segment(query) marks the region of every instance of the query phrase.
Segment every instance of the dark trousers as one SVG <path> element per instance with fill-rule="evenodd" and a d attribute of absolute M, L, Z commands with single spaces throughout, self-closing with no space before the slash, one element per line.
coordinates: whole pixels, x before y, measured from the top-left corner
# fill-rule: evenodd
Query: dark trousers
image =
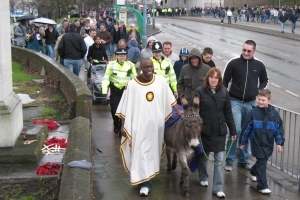
<path fill-rule="evenodd" d="M 257 177 L 257 189 L 260 190 L 267 189 L 268 187 L 266 175 L 266 170 L 267 158 L 255 158 L 257 159 L 255 164 L 252 167 L 250 171 L 250 174 Z"/>
<path fill-rule="evenodd" d="M 120 129 L 121 131 L 121 124 L 122 126 L 121 119 L 119 117 L 115 116 L 115 114 L 117 110 L 118 106 L 122 96 L 124 89 L 120 89 L 116 88 L 112 83 L 110 87 L 111 91 L 110 100 L 111 114 L 113 119 L 114 125 L 114 127 Z"/>

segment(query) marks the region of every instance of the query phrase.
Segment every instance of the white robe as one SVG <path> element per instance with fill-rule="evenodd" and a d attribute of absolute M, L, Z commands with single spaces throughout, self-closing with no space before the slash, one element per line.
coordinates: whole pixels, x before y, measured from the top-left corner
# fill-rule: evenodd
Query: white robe
<path fill-rule="evenodd" d="M 141 83 L 136 78 L 130 81 L 129 82 L 127 88 L 124 92 L 115 115 L 126 119 L 124 126 L 127 137 L 122 137 L 120 149 L 125 170 L 130 174 L 132 185 L 136 185 L 149 180 L 159 173 L 160 159 L 163 154 L 164 136 L 164 126 L 165 122 L 172 114 L 172 106 L 176 104 L 176 101 L 168 84 L 163 77 L 154 75 L 154 77 L 150 83 Z"/>

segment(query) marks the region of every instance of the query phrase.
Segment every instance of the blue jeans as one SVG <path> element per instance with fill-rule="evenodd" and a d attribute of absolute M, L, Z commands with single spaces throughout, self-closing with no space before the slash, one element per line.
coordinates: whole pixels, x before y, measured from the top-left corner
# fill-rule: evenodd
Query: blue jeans
<path fill-rule="evenodd" d="M 140 184 L 140 188 L 145 187 L 147 187 L 149 190 L 150 191 L 152 187 L 152 183 L 150 179 L 149 181 L 144 182 Z"/>
<path fill-rule="evenodd" d="M 109 58 L 111 56 L 110 51 L 110 45 L 108 49 L 106 49 L 106 53 Z"/>
<path fill-rule="evenodd" d="M 292 31 L 294 31 L 296 26 L 296 22 L 294 23 L 295 22 L 291 22 L 292 27 Z"/>
<path fill-rule="evenodd" d="M 233 99 L 231 99 L 231 103 L 233 116 L 237 133 L 237 138 L 233 143 L 227 158 L 226 160 L 226 164 L 228 165 L 232 165 L 236 156 L 237 142 L 241 133 L 241 130 L 244 122 L 249 112 L 252 108 L 252 106 L 256 105 L 256 104 L 255 100 L 247 102 L 243 102 Z M 248 163 L 248 148 L 249 142 L 248 142 L 243 150 L 239 149 L 238 162 L 239 163 Z M 231 141 L 231 136 L 230 135 L 227 141 Z M 227 152 L 229 147 L 229 142 L 228 142 L 227 147 Z"/>
<path fill-rule="evenodd" d="M 64 59 L 64 66 L 72 72 L 78 76 L 79 76 L 80 71 L 81 67 L 82 59 L 76 60 L 68 59 Z"/>
<path fill-rule="evenodd" d="M 266 170 L 267 158 L 256 158 L 257 160 L 255 164 L 252 167 L 250 171 L 250 174 L 257 177 L 257 189 L 260 190 L 267 189 L 268 187 L 266 174 Z"/>
<path fill-rule="evenodd" d="M 56 45 L 52 44 L 54 45 L 46 45 L 47 50 L 48 52 L 48 56 L 52 58 L 53 60 L 54 58 L 54 46 Z"/>
<path fill-rule="evenodd" d="M 280 22 L 281 24 L 281 31 L 284 31 L 286 23 L 287 22 Z"/>
<path fill-rule="evenodd" d="M 224 190 L 222 188 L 223 186 L 223 173 L 222 166 L 214 165 L 213 184 L 213 190 L 212 188 L 213 193 L 216 193 Z M 204 154 L 203 152 L 200 157 L 198 169 L 200 183 L 202 181 L 207 181 L 208 177 L 207 168 L 207 159 Z M 214 162 L 217 163 L 221 163 L 223 160 L 224 155 L 224 151 L 219 151 L 221 152 L 214 152 Z M 205 152 L 208 157 L 209 153 L 210 152 Z"/>

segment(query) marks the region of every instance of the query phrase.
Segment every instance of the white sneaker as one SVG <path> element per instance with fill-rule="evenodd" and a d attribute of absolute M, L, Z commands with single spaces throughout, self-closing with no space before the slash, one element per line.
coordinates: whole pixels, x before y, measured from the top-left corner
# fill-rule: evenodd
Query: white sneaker
<path fill-rule="evenodd" d="M 225 170 L 228 171 L 232 171 L 232 165 L 227 165 L 227 163 L 224 167 Z"/>
<path fill-rule="evenodd" d="M 260 193 L 265 194 L 270 194 L 271 193 L 271 189 L 270 191 L 267 187 L 267 189 L 259 190 Z"/>
<path fill-rule="evenodd" d="M 140 190 L 140 196 L 147 196 L 149 192 L 149 188 L 146 187 L 142 187 Z"/>
<path fill-rule="evenodd" d="M 224 192 L 220 191 L 216 193 L 216 196 L 220 198 L 225 198 L 225 196 Z"/>
<path fill-rule="evenodd" d="M 257 177 L 256 176 L 252 176 L 251 178 L 253 182 L 257 182 Z"/>
<path fill-rule="evenodd" d="M 204 187 L 208 187 L 208 181 L 202 181 L 201 180 L 200 185 Z"/>

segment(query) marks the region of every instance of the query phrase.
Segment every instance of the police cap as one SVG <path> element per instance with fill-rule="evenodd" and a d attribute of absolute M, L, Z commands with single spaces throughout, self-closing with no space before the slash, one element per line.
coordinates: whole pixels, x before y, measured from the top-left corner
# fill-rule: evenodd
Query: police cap
<path fill-rule="evenodd" d="M 126 55 L 127 54 L 127 50 L 124 48 L 117 48 L 117 50 L 115 52 L 116 55 Z"/>
<path fill-rule="evenodd" d="M 152 46 L 152 50 L 153 52 L 157 52 L 162 51 L 162 46 L 161 42 L 157 41 L 155 41 Z"/>

